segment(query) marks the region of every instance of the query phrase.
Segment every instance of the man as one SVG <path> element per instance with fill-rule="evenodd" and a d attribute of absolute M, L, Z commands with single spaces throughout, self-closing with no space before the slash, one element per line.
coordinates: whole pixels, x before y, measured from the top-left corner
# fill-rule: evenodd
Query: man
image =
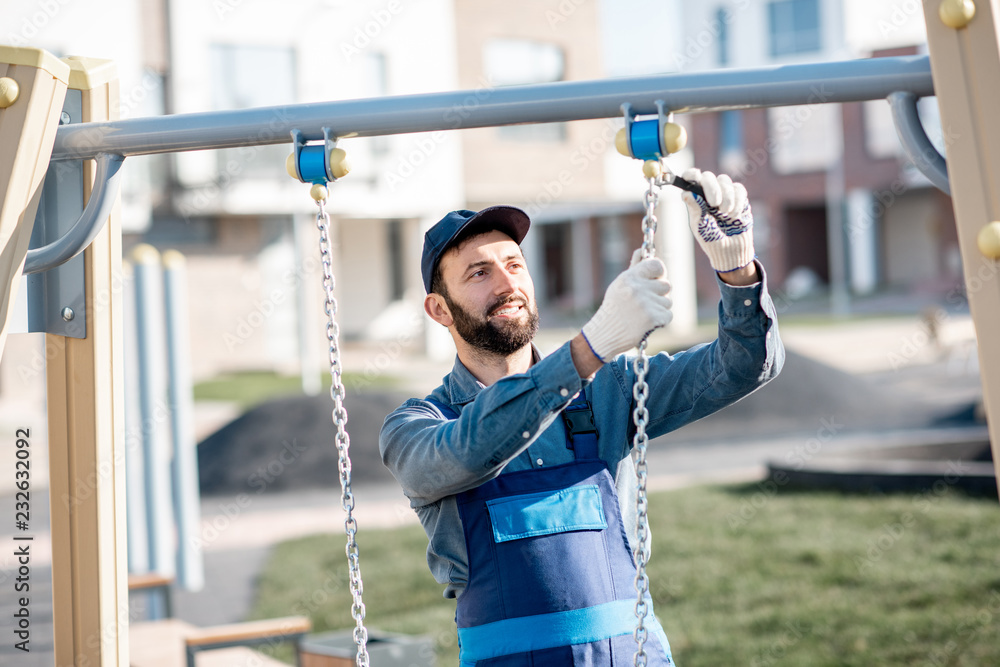
<path fill-rule="evenodd" d="M 447 597 L 455 597 L 462 666 L 484 666 L 632 664 L 634 616 L 635 472 L 630 453 L 635 428 L 632 421 L 634 372 L 627 351 L 671 319 L 669 285 L 660 259 L 637 260 L 612 282 L 597 313 L 572 340 L 543 360 L 531 342 L 539 324 L 533 285 L 518 245 L 529 229 L 529 218 L 515 207 L 497 206 L 478 212 L 455 210 L 426 233 L 422 261 L 426 314 L 450 331 L 458 351 L 454 369 L 428 398 L 409 400 L 387 417 L 379 437 L 383 460 L 402 486 L 429 536 L 428 565 Z M 718 273 L 722 296 L 718 340 L 674 355 L 656 354 L 649 362 L 648 436 L 656 437 L 731 404 L 778 375 L 784 356 L 762 267 L 754 259 L 751 215 L 745 188 L 724 175 L 688 170 L 683 177 L 702 186 L 705 199 L 684 193 L 694 233 Z M 651 609 L 643 620 L 650 633 L 645 648 L 651 665 L 672 665 L 669 644 Z"/>

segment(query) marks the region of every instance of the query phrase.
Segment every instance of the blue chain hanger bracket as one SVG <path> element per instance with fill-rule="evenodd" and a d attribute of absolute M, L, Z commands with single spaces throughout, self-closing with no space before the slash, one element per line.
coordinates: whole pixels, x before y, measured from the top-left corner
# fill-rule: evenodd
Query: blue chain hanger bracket
<path fill-rule="evenodd" d="M 618 152 L 626 156 L 644 161 L 643 172 L 647 178 L 657 179 L 658 184 L 675 186 L 704 198 L 704 192 L 700 185 L 688 181 L 675 174 L 663 162 L 664 158 L 683 149 L 687 143 L 687 134 L 684 127 L 672 121 L 672 114 L 666 111 L 664 100 L 656 100 L 657 117 L 639 120 L 628 102 L 622 105 L 625 127 L 616 133 L 615 144 Z"/>
<path fill-rule="evenodd" d="M 345 150 L 336 147 L 337 140 L 329 127 L 323 127 L 323 140 L 319 143 L 308 143 L 299 129 L 290 130 L 293 143 L 293 151 L 286 160 L 286 169 L 290 176 L 304 183 L 311 183 L 314 198 L 322 193 L 322 200 L 326 198 L 326 184 L 337 180 L 347 175 L 351 169 Z"/>

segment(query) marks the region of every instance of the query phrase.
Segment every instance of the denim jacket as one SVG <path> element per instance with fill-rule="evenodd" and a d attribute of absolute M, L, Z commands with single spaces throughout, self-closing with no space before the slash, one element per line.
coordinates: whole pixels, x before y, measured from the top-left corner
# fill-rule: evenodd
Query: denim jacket
<path fill-rule="evenodd" d="M 487 387 L 480 383 L 457 358 L 452 371 L 429 397 L 452 407 L 461 417 L 449 421 L 432 402 L 410 398 L 386 418 L 380 434 L 381 458 L 405 491 L 428 536 L 427 562 L 438 583 L 446 584 L 445 597 L 456 597 L 466 585 L 468 573 L 465 539 L 454 496 L 505 472 L 572 462 L 560 413 L 582 389 L 592 407 L 599 437 L 599 454 L 615 477 L 623 517 L 631 545 L 635 543 L 635 498 L 637 489 L 631 452 L 635 429 L 632 419 L 634 374 L 631 356 L 621 355 L 603 366 L 589 381 L 579 378 L 567 343 L 546 358 L 537 360 L 526 373 L 508 376 Z M 675 354 L 660 353 L 650 358 L 647 380 L 649 386 L 647 434 L 653 439 L 738 401 L 776 376 L 783 365 L 784 350 L 779 338 L 774 306 L 768 294 L 763 269 L 758 265 L 762 281 L 747 287 L 733 287 L 719 280 L 721 295 L 718 339 Z"/>

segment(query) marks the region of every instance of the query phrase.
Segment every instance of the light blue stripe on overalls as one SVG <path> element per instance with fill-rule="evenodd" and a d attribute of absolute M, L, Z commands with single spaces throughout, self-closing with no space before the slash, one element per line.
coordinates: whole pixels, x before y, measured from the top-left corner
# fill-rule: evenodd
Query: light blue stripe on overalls
<path fill-rule="evenodd" d="M 618 600 L 586 608 L 507 619 L 472 627 L 458 628 L 461 667 L 471 666 L 477 661 L 501 656 L 576 644 L 584 644 L 633 633 L 635 627 L 635 600 Z M 645 627 L 659 639 L 668 656 L 670 651 L 666 636 L 658 621 L 651 614 L 646 617 Z"/>

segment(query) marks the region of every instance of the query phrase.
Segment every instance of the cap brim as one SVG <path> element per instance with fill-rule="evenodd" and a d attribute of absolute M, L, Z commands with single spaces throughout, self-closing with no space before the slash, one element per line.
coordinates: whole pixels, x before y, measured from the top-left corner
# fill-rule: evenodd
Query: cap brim
<path fill-rule="evenodd" d="M 445 246 L 446 248 L 462 233 L 473 228 L 497 229 L 509 235 L 516 243 L 520 244 L 526 235 L 530 226 L 530 219 L 524 211 L 515 207 L 507 206 L 493 206 L 482 210 L 472 217 L 454 233 Z"/>

